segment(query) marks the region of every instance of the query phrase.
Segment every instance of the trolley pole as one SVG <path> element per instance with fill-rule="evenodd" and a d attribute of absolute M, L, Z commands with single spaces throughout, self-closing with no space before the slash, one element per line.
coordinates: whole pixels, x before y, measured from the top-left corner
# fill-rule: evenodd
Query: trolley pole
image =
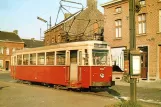
<path fill-rule="evenodd" d="M 135 0 L 129 0 L 129 28 L 130 26 L 129 31 L 130 35 L 129 33 L 130 37 L 130 52 L 133 51 L 137 50 L 136 49 L 136 42 L 135 27 Z M 131 66 L 132 66 L 132 61 L 130 57 L 130 99 L 134 104 L 136 101 L 136 79 L 138 78 L 132 78 L 132 76 L 131 72 L 133 72 L 133 70 Z"/>

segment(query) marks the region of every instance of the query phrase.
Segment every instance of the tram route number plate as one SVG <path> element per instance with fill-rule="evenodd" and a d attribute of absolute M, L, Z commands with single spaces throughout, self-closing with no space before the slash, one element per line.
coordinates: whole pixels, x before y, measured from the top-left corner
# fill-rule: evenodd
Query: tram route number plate
<path fill-rule="evenodd" d="M 104 68 L 100 68 L 100 70 L 104 70 Z"/>

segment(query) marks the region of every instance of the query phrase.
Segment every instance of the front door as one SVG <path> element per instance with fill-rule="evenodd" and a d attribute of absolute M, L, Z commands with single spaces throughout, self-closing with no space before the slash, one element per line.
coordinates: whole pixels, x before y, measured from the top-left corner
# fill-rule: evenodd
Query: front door
<path fill-rule="evenodd" d="M 141 47 L 137 47 L 140 49 L 141 57 L 141 78 L 143 79 L 147 79 L 148 77 L 148 46 L 143 46 Z"/>
<path fill-rule="evenodd" d="M 146 79 L 147 79 L 148 67 L 147 68 L 148 64 L 148 58 L 147 60 L 148 56 L 147 58 L 147 52 L 143 52 L 142 54 L 141 52 L 141 62 L 142 60 L 141 65 L 141 78 Z"/>
<path fill-rule="evenodd" d="M 161 46 L 159 46 L 159 77 L 161 80 Z"/>
<path fill-rule="evenodd" d="M 78 71 L 77 58 L 77 50 L 71 50 L 70 53 L 70 81 L 73 82 L 74 82 L 78 80 Z"/>
<path fill-rule="evenodd" d="M 5 68 L 6 66 L 6 70 L 9 70 L 9 61 L 6 61 L 5 66 L 6 64 Z"/>

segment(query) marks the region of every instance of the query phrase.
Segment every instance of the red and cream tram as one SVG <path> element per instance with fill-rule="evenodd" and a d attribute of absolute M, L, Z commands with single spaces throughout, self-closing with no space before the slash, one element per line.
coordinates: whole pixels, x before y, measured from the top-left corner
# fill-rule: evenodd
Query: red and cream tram
<path fill-rule="evenodd" d="M 80 42 L 65 43 L 54 45 L 41 47 L 37 48 L 33 48 L 16 51 L 12 56 L 11 59 L 11 76 L 15 79 L 28 81 L 33 82 L 41 82 L 43 83 L 64 86 L 68 88 L 80 88 L 101 87 L 108 87 L 112 85 L 112 72 L 111 57 L 111 53 L 109 45 L 105 42 L 101 41 L 84 41 Z"/>

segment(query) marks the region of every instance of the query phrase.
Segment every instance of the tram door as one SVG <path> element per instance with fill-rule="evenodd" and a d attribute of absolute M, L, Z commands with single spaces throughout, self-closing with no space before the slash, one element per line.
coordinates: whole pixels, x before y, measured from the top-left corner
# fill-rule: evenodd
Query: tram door
<path fill-rule="evenodd" d="M 70 53 L 70 81 L 77 81 L 78 79 L 78 71 L 77 58 L 77 52 L 79 51 L 75 50 L 71 50 Z"/>

